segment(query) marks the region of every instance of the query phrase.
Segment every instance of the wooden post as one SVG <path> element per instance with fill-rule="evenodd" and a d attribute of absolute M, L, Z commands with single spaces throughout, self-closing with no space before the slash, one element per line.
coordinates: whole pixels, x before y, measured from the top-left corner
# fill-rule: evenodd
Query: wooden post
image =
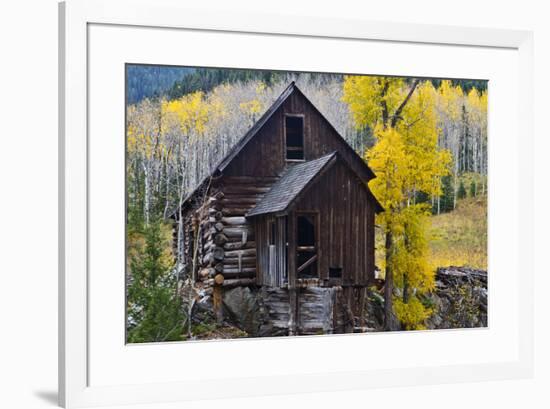
<path fill-rule="evenodd" d="M 348 284 L 343 286 L 344 304 L 345 317 L 344 332 L 346 333 L 350 333 L 354 332 L 354 325 L 353 302 L 353 287 Z"/>
<path fill-rule="evenodd" d="M 223 321 L 223 309 L 222 302 L 223 294 L 222 285 L 216 284 L 214 284 L 213 289 L 213 307 L 218 324 L 221 324 Z"/>
<path fill-rule="evenodd" d="M 365 316 L 365 312 L 367 293 L 367 288 L 365 287 L 360 287 L 359 290 L 360 291 L 359 298 L 359 322 L 363 332 L 366 325 Z"/>
<path fill-rule="evenodd" d="M 287 234 L 288 246 L 288 277 L 289 299 L 289 335 L 297 335 L 298 310 L 298 306 L 296 282 L 296 221 L 294 212 L 290 212 L 288 215 L 288 230 Z"/>

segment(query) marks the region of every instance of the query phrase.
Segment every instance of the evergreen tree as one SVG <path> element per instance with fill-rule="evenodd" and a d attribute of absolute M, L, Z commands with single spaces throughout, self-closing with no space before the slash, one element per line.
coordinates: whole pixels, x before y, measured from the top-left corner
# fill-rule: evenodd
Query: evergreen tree
<path fill-rule="evenodd" d="M 466 190 L 463 181 L 460 181 L 459 189 L 458 189 L 457 193 L 457 197 L 458 199 L 462 199 L 466 197 Z"/>
<path fill-rule="evenodd" d="M 167 249 L 168 239 L 167 234 L 163 234 L 163 227 L 160 222 L 154 222 L 145 227 L 144 234 L 132 233 L 128 254 L 129 260 L 128 289 L 128 300 L 127 304 L 128 322 L 127 341 L 131 343 L 144 342 L 159 342 L 180 340 L 183 332 L 183 313 L 180 298 L 177 293 L 177 278 L 171 273 L 172 257 Z"/>
<path fill-rule="evenodd" d="M 443 194 L 440 198 L 439 209 L 440 213 L 448 212 L 453 210 L 454 200 L 454 189 L 452 183 L 452 175 L 447 175 L 442 178 L 442 190 Z"/>
<path fill-rule="evenodd" d="M 476 195 L 476 184 L 474 180 L 473 179 L 470 185 L 470 197 L 475 197 Z"/>

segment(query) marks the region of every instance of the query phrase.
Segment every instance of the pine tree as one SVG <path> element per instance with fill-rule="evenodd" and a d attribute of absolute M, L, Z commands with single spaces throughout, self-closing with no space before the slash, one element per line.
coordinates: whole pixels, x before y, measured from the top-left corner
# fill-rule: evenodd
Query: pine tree
<path fill-rule="evenodd" d="M 441 213 L 448 212 L 453 210 L 454 204 L 454 189 L 452 183 L 452 177 L 449 175 L 447 175 L 442 178 L 442 190 L 443 194 L 440 197 L 439 212 Z"/>
<path fill-rule="evenodd" d="M 466 197 L 466 190 L 463 182 L 461 179 L 460 183 L 459 188 L 457 192 L 457 197 L 458 199 L 462 199 Z"/>
<path fill-rule="evenodd" d="M 159 342 L 180 340 L 183 332 L 183 315 L 180 298 L 177 293 L 177 278 L 171 273 L 170 269 L 173 262 L 169 249 L 169 238 L 160 222 L 153 222 L 144 228 L 144 234 L 136 233 L 132 234 L 128 252 L 129 262 L 127 311 L 128 315 L 128 322 L 127 341 L 131 343 L 146 342 Z"/>
<path fill-rule="evenodd" d="M 474 180 L 473 179 L 470 185 L 470 197 L 475 197 L 476 195 L 476 184 Z"/>

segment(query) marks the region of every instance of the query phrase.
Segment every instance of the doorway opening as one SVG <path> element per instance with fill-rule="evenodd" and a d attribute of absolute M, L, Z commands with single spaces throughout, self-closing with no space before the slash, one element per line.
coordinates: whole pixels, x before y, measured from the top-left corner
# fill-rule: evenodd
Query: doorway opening
<path fill-rule="evenodd" d="M 318 274 L 317 257 L 318 259 L 317 228 L 317 214 L 299 214 L 297 217 L 297 255 L 296 253 L 297 261 L 297 278 L 317 278 Z"/>

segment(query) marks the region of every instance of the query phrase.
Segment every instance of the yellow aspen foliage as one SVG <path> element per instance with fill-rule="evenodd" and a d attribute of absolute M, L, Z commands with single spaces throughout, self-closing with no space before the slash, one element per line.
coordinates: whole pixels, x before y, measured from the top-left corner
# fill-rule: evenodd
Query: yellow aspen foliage
<path fill-rule="evenodd" d="M 394 274 L 394 278 L 399 287 L 405 288 L 407 285 L 423 293 L 434 289 L 434 270 L 429 262 L 429 257 L 430 251 L 427 232 L 430 227 L 429 214 L 429 210 L 427 206 L 423 204 L 418 204 L 407 207 L 397 215 L 395 217 L 392 227 L 395 239 L 394 244 L 394 252 L 390 260 Z"/>
<path fill-rule="evenodd" d="M 184 135 L 194 132 L 195 134 L 202 135 L 206 132 L 209 116 L 211 109 L 204 97 L 203 92 L 199 91 L 185 95 L 180 99 L 168 101 L 162 101 L 161 107 L 162 111 L 162 117 L 167 125 L 171 123 L 175 120 Z"/>
<path fill-rule="evenodd" d="M 382 268 L 392 272 L 394 286 L 401 290 L 401 297 L 393 300 L 393 312 L 406 329 L 421 329 L 431 312 L 418 300 L 417 296 L 434 288 L 435 271 L 429 262 L 428 236 L 430 229 L 428 207 L 415 203 L 418 192 L 437 197 L 442 193 L 441 178 L 449 173 L 452 158 L 450 152 L 439 147 L 438 140 L 440 132 L 436 109 L 438 94 L 431 82 L 414 80 L 408 83 L 402 79 L 348 76 L 344 82 L 344 101 L 348 104 L 357 128 L 370 128 L 376 141 L 373 147 L 367 150 L 365 157 L 377 177 L 369 182 L 370 189 L 386 210 L 377 216 L 377 222 L 391 239 L 386 242 L 386 257 Z M 446 83 L 449 95 L 458 95 L 456 90 Z"/>
<path fill-rule="evenodd" d="M 468 108 L 468 114 L 472 123 L 485 125 L 487 116 L 487 105 L 488 101 L 486 92 L 479 93 L 477 89 L 474 88 L 470 90 L 467 96 Z"/>
<path fill-rule="evenodd" d="M 383 121 L 383 109 L 385 105 L 390 112 L 396 109 L 403 95 L 404 80 L 399 78 L 363 76 L 346 76 L 343 87 L 344 94 L 342 100 L 347 103 L 353 115 L 355 123 L 358 128 L 362 128 L 368 126 L 372 128 Z"/>
<path fill-rule="evenodd" d="M 128 126 L 127 124 L 127 148 L 129 153 L 137 153 L 145 158 L 153 158 L 158 152 L 160 137 L 159 118 L 160 114 L 158 105 L 147 99 L 138 104 L 127 107 Z"/>
<path fill-rule="evenodd" d="M 462 102 L 464 95 L 461 87 L 452 85 L 451 81 L 447 80 L 443 80 L 438 90 L 439 102 L 443 110 L 450 120 L 457 121 L 459 120 L 461 114 Z"/>
<path fill-rule="evenodd" d="M 426 325 L 424 323 L 432 314 L 433 310 L 424 306 L 417 298 L 411 298 L 408 303 L 404 303 L 402 300 L 397 298 L 394 302 L 394 309 L 397 316 L 407 331 L 408 330 L 422 330 L 426 329 Z"/>
<path fill-rule="evenodd" d="M 242 102 L 240 105 L 241 110 L 246 113 L 251 115 L 254 116 L 262 112 L 263 112 L 263 107 L 260 101 L 256 99 L 253 100 L 245 102 Z"/>

